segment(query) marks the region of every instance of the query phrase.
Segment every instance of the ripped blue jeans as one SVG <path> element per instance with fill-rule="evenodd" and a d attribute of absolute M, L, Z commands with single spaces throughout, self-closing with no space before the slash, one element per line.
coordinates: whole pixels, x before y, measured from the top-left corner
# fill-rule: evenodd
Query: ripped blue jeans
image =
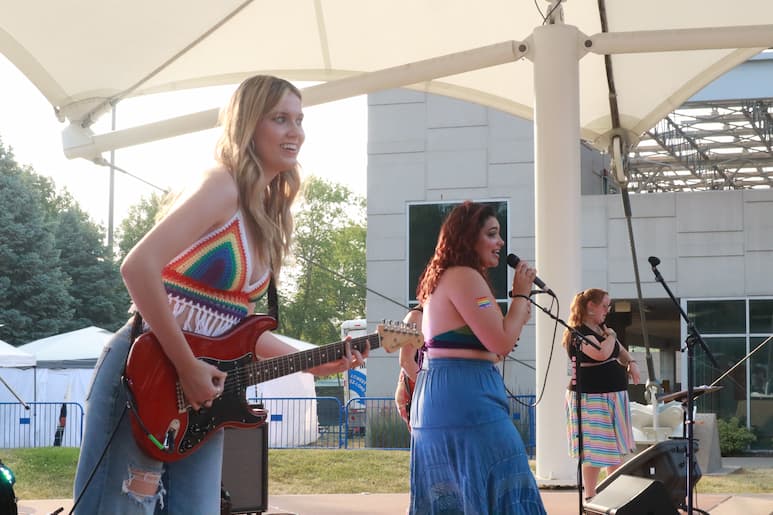
<path fill-rule="evenodd" d="M 149 515 L 158 514 L 181 515 L 208 515 L 219 514 L 223 439 L 223 430 L 219 431 L 189 456 L 172 463 L 163 463 L 148 456 L 136 445 L 131 429 L 131 413 L 126 407 L 126 398 L 121 379 L 130 344 L 131 323 L 127 323 L 106 345 L 97 363 L 86 402 L 85 427 L 74 485 L 74 501 L 84 492 L 76 507 L 75 515 L 109 514 L 114 515 Z M 106 446 L 109 446 L 98 468 L 89 480 Z M 118 428 L 111 442 L 111 434 L 118 423 Z"/>

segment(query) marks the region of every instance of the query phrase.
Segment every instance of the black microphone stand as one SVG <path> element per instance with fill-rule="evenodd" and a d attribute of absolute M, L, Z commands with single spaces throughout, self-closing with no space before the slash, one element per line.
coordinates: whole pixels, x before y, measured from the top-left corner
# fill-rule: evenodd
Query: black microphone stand
<path fill-rule="evenodd" d="M 686 507 L 687 515 L 693 515 L 693 479 L 695 462 L 694 451 L 694 417 L 693 413 L 694 395 L 694 349 L 696 342 L 700 345 L 714 366 L 718 369 L 718 364 L 708 347 L 672 292 L 656 267 L 661 262 L 657 257 L 651 256 L 649 260 L 656 279 L 663 287 L 674 304 L 678 309 L 687 326 L 687 336 L 685 342 L 685 346 L 681 351 L 687 350 L 687 390 L 686 409 L 687 413 L 685 418 L 687 439 L 686 454 L 687 469 L 686 474 Z"/>
<path fill-rule="evenodd" d="M 574 374 L 575 382 L 575 408 L 577 420 L 578 452 L 578 470 L 577 474 L 578 490 L 578 498 L 579 509 L 578 514 L 582 515 L 584 512 L 584 502 L 582 473 L 583 451 L 582 417 L 581 412 L 581 388 L 580 369 L 582 361 L 582 356 L 581 345 L 584 343 L 600 350 L 601 347 L 574 328 L 570 326 L 563 320 L 531 299 L 530 297 L 523 296 L 532 304 L 538 308 L 569 331 L 572 336 L 570 340 L 572 347 L 571 351 L 575 358 L 575 370 Z"/>

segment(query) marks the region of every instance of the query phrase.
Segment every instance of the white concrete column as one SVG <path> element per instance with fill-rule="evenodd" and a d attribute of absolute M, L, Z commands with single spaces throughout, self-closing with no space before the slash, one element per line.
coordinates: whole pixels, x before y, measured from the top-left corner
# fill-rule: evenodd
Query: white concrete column
<path fill-rule="evenodd" d="M 571 299 L 581 288 L 580 120 L 579 115 L 579 34 L 576 27 L 557 24 L 534 29 L 531 53 L 534 65 L 535 111 L 535 261 L 539 275 L 556 294 L 560 303 L 560 319 L 567 320 Z M 559 326 L 557 340 L 550 360 L 554 321 L 542 312 L 536 309 L 536 393 L 541 393 L 544 377 L 548 374 L 542 399 L 536 410 L 536 455 L 537 461 L 536 476 L 539 483 L 545 485 L 576 485 L 576 466 L 569 456 L 564 401 L 567 382 L 567 356 L 560 342 L 564 327 Z M 547 296 L 541 295 L 536 298 L 543 305 L 550 303 Z"/>

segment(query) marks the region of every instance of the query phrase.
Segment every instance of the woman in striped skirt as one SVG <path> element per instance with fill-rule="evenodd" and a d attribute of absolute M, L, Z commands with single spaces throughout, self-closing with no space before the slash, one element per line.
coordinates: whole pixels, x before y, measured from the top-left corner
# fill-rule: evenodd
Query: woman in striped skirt
<path fill-rule="evenodd" d="M 569 354 L 572 365 L 572 378 L 567 390 L 566 407 L 571 456 L 576 459 L 580 455 L 579 448 L 577 408 L 576 352 L 580 352 L 580 394 L 582 445 L 582 480 L 586 501 L 595 495 L 600 469 L 605 466 L 609 475 L 622 464 L 624 455 L 636 449 L 632 431 L 628 392 L 628 375 L 637 384 L 640 379 L 639 370 L 636 362 L 617 339 L 614 330 L 605 326 L 604 322 L 611 306 L 610 297 L 606 291 L 594 287 L 577 294 L 572 301 L 568 325 L 599 346 L 598 350 L 567 330 L 564 334 L 563 345 Z"/>

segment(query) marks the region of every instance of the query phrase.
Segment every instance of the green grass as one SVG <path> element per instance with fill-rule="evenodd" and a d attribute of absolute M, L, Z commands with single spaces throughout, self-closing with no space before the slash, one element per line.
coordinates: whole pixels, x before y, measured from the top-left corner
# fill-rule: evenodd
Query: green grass
<path fill-rule="evenodd" d="M 708 476 L 704 474 L 697 484 L 697 492 L 707 494 L 742 493 L 769 493 L 773 492 L 773 469 L 748 469 L 740 468 L 732 473 L 720 476 L 716 475 Z"/>
<path fill-rule="evenodd" d="M 409 452 L 403 451 L 304 449 L 270 449 L 269 454 L 269 492 L 276 495 L 287 494 L 357 493 L 403 493 L 409 490 Z M 34 449 L 0 449 L 0 458 L 14 472 L 17 481 L 15 492 L 20 499 L 70 498 L 72 494 L 72 484 L 79 449 L 67 448 L 38 448 Z M 773 493 L 773 469 L 739 469 L 733 473 L 719 476 L 703 476 L 697 484 L 697 493 Z"/>
<path fill-rule="evenodd" d="M 50 448 L 8 449 L 0 450 L 0 458 L 13 472 L 16 478 L 16 484 L 14 490 L 18 498 L 25 499 L 70 498 L 72 494 L 72 485 L 79 452 L 78 448 L 71 448 L 52 447 Z"/>
<path fill-rule="evenodd" d="M 270 449 L 269 454 L 269 491 L 275 494 L 356 493 L 364 492 L 381 493 L 408 492 L 409 455 L 407 451 L 297 449 Z M 36 448 L 32 449 L 0 449 L 0 457 L 16 476 L 15 493 L 19 499 L 70 498 L 79 449 L 71 448 Z"/>
<path fill-rule="evenodd" d="M 277 494 L 358 493 L 364 492 L 375 493 L 400 493 L 409 491 L 409 451 L 349 450 L 316 450 L 270 449 L 269 454 L 269 492 Z"/>

